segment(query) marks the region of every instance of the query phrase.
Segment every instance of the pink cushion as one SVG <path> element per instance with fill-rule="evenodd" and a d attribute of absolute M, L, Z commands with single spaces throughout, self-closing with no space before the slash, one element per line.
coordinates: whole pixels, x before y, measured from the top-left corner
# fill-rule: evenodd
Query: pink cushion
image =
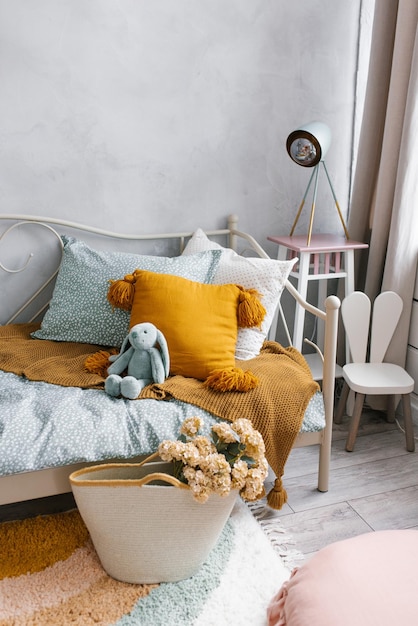
<path fill-rule="evenodd" d="M 408 626 L 418 623 L 418 530 L 388 530 L 368 533 L 329 545 L 317 553 L 301 567 L 294 570 L 289 580 L 285 582 L 272 600 L 268 609 L 268 626 Z"/>

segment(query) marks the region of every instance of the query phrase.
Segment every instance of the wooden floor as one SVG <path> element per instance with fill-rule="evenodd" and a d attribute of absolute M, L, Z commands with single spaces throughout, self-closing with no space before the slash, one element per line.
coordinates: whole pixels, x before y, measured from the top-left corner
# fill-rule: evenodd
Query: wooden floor
<path fill-rule="evenodd" d="M 344 417 L 342 425 L 334 425 L 330 485 L 328 493 L 321 493 L 316 490 L 318 453 L 317 446 L 294 449 L 287 463 L 284 478 L 284 484 L 288 493 L 288 504 L 279 512 L 282 526 L 294 537 L 296 548 L 308 557 L 329 543 L 368 532 L 386 529 L 418 528 L 418 442 L 416 453 L 408 453 L 405 448 L 405 436 L 395 423 L 387 423 L 383 414 L 375 411 L 364 411 L 354 450 L 351 454 L 345 451 L 345 439 L 347 434 L 348 418 Z"/>

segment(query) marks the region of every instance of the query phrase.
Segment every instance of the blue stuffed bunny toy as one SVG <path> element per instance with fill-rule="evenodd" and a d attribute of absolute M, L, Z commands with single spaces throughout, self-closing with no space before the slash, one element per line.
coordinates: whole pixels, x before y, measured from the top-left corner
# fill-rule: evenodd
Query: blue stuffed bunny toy
<path fill-rule="evenodd" d="M 167 343 L 163 334 L 151 323 L 145 322 L 133 326 L 123 342 L 119 354 L 113 355 L 108 359 L 112 362 L 107 371 L 108 375 L 105 382 L 105 390 L 110 395 L 116 397 L 121 395 L 128 399 L 136 399 L 144 387 L 152 383 L 162 383 L 169 376 L 170 361 Z M 122 378 L 121 374 L 127 369 L 127 375 Z"/>

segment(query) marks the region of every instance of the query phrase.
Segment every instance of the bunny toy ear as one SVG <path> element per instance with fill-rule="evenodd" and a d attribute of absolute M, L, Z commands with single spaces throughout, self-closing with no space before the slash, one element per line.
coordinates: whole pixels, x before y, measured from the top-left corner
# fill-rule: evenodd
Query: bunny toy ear
<path fill-rule="evenodd" d="M 164 366 L 165 376 L 168 377 L 170 368 L 170 360 L 167 342 L 164 335 L 161 331 L 157 329 L 157 339 L 160 349 Z"/>
<path fill-rule="evenodd" d="M 129 338 L 130 340 L 130 333 L 127 335 L 126 335 L 124 339 L 118 354 L 114 355 L 114 357 L 109 360 L 113 361 L 117 360 L 127 348 L 128 344 L 130 343 Z"/>

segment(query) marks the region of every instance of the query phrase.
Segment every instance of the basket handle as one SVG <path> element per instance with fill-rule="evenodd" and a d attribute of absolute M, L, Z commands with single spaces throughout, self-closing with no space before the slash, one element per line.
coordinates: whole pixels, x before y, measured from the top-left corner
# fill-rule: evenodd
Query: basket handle
<path fill-rule="evenodd" d="M 140 462 L 136 464 L 138 468 L 139 467 L 140 467 L 156 458 L 160 457 L 159 456 L 158 450 L 144 459 Z"/>
<path fill-rule="evenodd" d="M 176 487 L 183 489 L 189 489 L 189 486 L 179 480 L 175 477 L 165 473 L 155 472 L 147 475 L 141 479 L 137 480 L 136 483 L 139 487 L 147 484 L 155 480 L 159 480 L 164 481 Z"/>
<path fill-rule="evenodd" d="M 142 486 L 147 484 L 155 480 L 161 480 L 166 482 L 176 487 L 183 489 L 189 489 L 189 486 L 169 474 L 157 472 L 149 474 L 144 477 L 137 482 L 138 486 Z M 153 460 L 156 458 L 159 458 L 159 453 L 156 451 L 137 464 L 138 468 Z"/>

